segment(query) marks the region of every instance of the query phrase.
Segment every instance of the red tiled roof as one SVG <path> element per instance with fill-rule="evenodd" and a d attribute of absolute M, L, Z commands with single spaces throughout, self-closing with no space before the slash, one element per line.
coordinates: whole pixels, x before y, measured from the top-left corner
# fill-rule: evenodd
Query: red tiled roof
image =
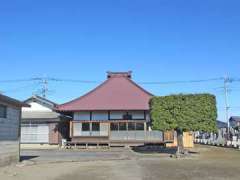
<path fill-rule="evenodd" d="M 123 73 L 116 73 L 108 72 L 108 79 L 103 83 L 99 86 L 85 95 L 81 97 L 67 103 L 57 106 L 57 111 L 78 111 L 99 110 L 149 110 L 149 100 L 153 95 L 148 92 L 139 86 L 131 80 L 131 72 Z"/>

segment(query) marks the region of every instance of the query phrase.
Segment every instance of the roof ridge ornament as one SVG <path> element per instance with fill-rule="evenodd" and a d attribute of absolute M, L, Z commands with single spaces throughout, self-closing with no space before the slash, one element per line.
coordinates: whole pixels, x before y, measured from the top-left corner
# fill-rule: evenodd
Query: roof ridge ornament
<path fill-rule="evenodd" d="M 117 72 L 107 71 L 107 77 L 108 79 L 114 77 L 125 77 L 131 79 L 132 77 L 132 71 L 122 72 Z"/>

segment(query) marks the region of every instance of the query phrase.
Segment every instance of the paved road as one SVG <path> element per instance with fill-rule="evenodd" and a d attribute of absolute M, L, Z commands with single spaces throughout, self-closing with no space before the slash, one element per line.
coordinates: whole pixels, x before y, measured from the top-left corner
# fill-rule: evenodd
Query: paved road
<path fill-rule="evenodd" d="M 193 150 L 200 153 L 194 154 L 190 158 L 179 159 L 169 158 L 169 156 L 161 155 L 157 152 L 153 153 L 147 153 L 136 154 L 127 149 L 119 148 L 121 149 L 101 150 L 92 150 L 88 151 L 84 150 L 28 150 L 22 151 L 22 155 L 30 157 L 33 156 L 32 160 L 36 161 L 36 164 L 23 166 L 11 166 L 3 168 L 0 168 L 0 179 L 9 180 L 67 180 L 76 180 L 80 179 L 87 180 L 152 180 L 177 180 L 181 179 L 186 180 L 226 180 L 239 180 L 239 176 L 240 168 L 239 164 L 240 160 L 240 152 L 236 150 L 230 149 L 207 146 L 198 146 Z M 63 163 L 58 163 L 55 161 L 67 161 Z M 71 161 L 81 161 L 79 162 L 66 162 Z M 92 160 L 101 160 L 99 161 L 89 161 Z M 54 163 L 45 163 L 47 162 L 56 162 Z"/>
<path fill-rule="evenodd" d="M 123 148 L 115 148 L 113 149 L 103 150 L 99 149 L 91 150 L 67 150 L 63 149 L 59 150 L 58 149 L 50 150 L 22 150 L 21 153 L 21 159 L 24 160 L 29 160 L 37 162 L 62 162 L 83 161 L 114 160 L 119 160 L 128 159 L 134 156 L 134 153 L 131 152 L 131 150 Z"/>

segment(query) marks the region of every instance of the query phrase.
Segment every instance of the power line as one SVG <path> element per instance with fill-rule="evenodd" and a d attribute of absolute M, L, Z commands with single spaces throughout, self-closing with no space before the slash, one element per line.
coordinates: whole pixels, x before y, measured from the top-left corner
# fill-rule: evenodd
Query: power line
<path fill-rule="evenodd" d="M 47 77 L 36 77 L 34 78 L 19 79 L 7 80 L 0 80 L 0 83 L 15 83 L 26 82 L 37 81 L 41 81 L 44 79 L 49 81 L 62 82 L 83 83 L 87 84 L 96 83 L 101 83 L 101 81 L 86 80 L 72 79 L 66 79 Z M 153 81 L 139 82 L 136 83 L 140 84 L 159 85 L 178 84 L 198 83 L 212 82 L 215 81 L 221 81 L 225 79 L 224 77 L 219 77 L 217 78 L 204 79 L 194 80 L 188 80 L 170 81 Z M 228 78 L 228 82 L 235 82 L 239 81 L 240 83 L 240 79 L 238 78 Z"/>
<path fill-rule="evenodd" d="M 27 82 L 38 81 L 42 81 L 43 79 L 49 81 L 62 82 L 66 82 L 81 83 L 100 83 L 100 81 L 83 80 L 69 79 L 52 78 L 49 77 L 38 77 L 34 78 L 22 79 L 4 80 L 0 80 L 0 83 L 16 83 Z"/>
<path fill-rule="evenodd" d="M 155 85 L 162 84 L 181 84 L 196 83 L 202 83 L 206 82 L 219 81 L 225 79 L 221 77 L 221 78 L 204 79 L 198 80 L 193 80 L 177 81 L 167 81 L 163 82 L 165 81 L 161 82 L 137 82 L 140 84 L 157 84 Z"/>
<path fill-rule="evenodd" d="M 49 91 L 48 86 L 50 81 L 53 82 L 73 83 L 90 84 L 101 83 L 101 81 L 84 80 L 72 79 L 53 78 L 51 77 L 36 77 L 32 78 L 19 79 L 7 80 L 0 80 L 0 83 L 13 83 L 32 82 L 38 82 L 42 86 L 40 90 L 39 89 L 40 94 L 44 97 L 46 97 Z M 190 80 L 170 81 L 155 81 L 141 82 L 137 82 L 138 84 L 147 85 L 165 85 L 184 84 L 204 83 L 211 82 L 224 81 L 224 86 L 219 88 L 219 89 L 223 89 L 226 94 L 227 92 L 227 97 L 228 99 L 228 94 L 230 91 L 230 89 L 226 86 L 229 82 L 230 83 L 237 81 L 240 81 L 240 79 L 239 78 L 219 77 L 217 78 L 202 79 L 194 80 Z"/>
<path fill-rule="evenodd" d="M 48 78 L 48 80 L 52 81 L 61 82 L 65 82 L 80 83 L 87 83 L 85 84 L 90 83 L 102 83 L 100 81 L 96 81 L 86 80 L 82 80 L 70 79 L 66 79 L 52 78 Z"/>
<path fill-rule="evenodd" d="M 0 80 L 0 83 L 15 83 L 28 82 L 37 81 L 41 79 L 42 78 L 30 78 L 26 79 L 20 79 L 6 80 Z"/>
<path fill-rule="evenodd" d="M 21 90 L 26 90 L 26 88 L 35 87 L 36 87 L 36 84 L 30 84 L 23 86 L 10 89 L 3 90 L 0 92 L 5 93 L 19 92 Z"/>
<path fill-rule="evenodd" d="M 101 83 L 101 81 L 86 80 L 72 79 L 53 78 L 51 77 L 36 77 L 34 78 L 19 79 L 7 80 L 0 80 L 0 83 L 15 83 L 26 82 L 37 81 L 41 81 L 44 79 L 49 80 L 47 81 L 64 82 L 81 83 L 87 83 L 85 84 L 96 83 Z M 224 80 L 224 77 L 220 77 L 216 78 L 205 79 L 193 80 L 189 80 L 171 81 L 153 81 L 139 82 L 136 83 L 140 84 L 159 85 L 164 84 L 162 85 L 173 84 L 180 84 L 197 83 L 202 83 L 207 82 L 220 81 Z M 228 78 L 228 81 L 231 82 L 240 82 L 240 79 L 238 78 Z"/>

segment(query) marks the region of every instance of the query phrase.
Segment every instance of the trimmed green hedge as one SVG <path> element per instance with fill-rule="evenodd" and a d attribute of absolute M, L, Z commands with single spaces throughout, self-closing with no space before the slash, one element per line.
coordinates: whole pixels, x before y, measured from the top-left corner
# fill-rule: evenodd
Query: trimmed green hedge
<path fill-rule="evenodd" d="M 153 97 L 150 102 L 151 112 L 152 126 L 154 130 L 160 130 L 164 131 L 169 130 L 176 130 L 178 129 L 182 131 L 193 131 L 216 132 L 216 123 L 217 115 L 216 100 L 215 96 L 210 94 L 188 94 L 186 95 L 182 94 L 177 95 L 173 95 L 160 97 Z"/>

